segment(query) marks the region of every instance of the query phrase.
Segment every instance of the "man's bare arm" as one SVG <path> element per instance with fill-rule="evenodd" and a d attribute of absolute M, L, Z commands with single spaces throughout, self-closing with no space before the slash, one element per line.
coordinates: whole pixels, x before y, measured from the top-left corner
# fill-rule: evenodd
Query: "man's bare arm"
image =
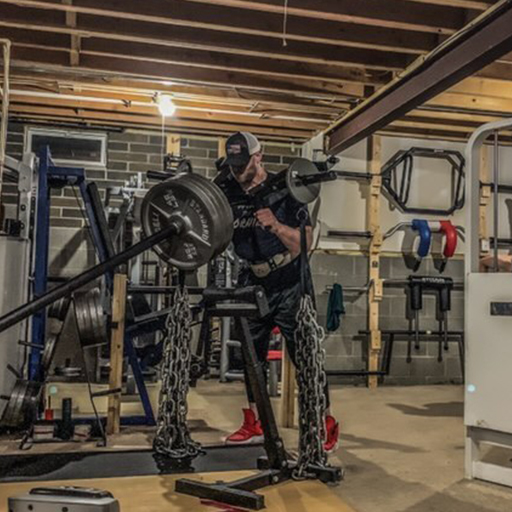
<path fill-rule="evenodd" d="M 267 208 L 256 211 L 255 216 L 262 227 L 268 229 L 278 237 L 287 248 L 293 257 L 295 257 L 299 254 L 301 249 L 300 244 L 300 229 L 288 226 L 279 222 L 271 210 Z M 307 247 L 309 251 L 311 249 L 313 236 L 311 227 L 307 225 L 306 230 Z"/>

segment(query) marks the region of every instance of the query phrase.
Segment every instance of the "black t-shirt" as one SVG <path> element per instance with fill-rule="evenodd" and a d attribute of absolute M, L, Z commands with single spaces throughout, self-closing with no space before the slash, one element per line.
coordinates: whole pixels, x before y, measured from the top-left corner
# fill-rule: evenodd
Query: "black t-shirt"
<path fill-rule="evenodd" d="M 265 262 L 277 254 L 288 252 L 287 248 L 277 236 L 259 225 L 254 215 L 257 209 L 253 198 L 243 190 L 239 184 L 231 175 L 228 175 L 217 183 L 223 191 L 231 204 L 234 220 L 234 229 L 233 242 L 235 251 L 240 258 L 251 264 Z M 298 216 L 298 212 L 303 209 L 307 214 L 307 207 L 297 201 L 288 194 L 280 197 L 277 201 L 272 199 L 277 196 L 271 196 L 268 206 L 260 206 L 260 208 L 269 207 L 280 223 L 293 228 L 297 228 L 301 225 Z M 258 279 L 251 273 L 247 276 L 249 282 L 256 284 L 284 287 L 297 283 L 300 278 L 299 258 L 296 258 L 292 263 L 277 269 L 263 279 Z M 308 215 L 307 225 L 311 225 Z"/>

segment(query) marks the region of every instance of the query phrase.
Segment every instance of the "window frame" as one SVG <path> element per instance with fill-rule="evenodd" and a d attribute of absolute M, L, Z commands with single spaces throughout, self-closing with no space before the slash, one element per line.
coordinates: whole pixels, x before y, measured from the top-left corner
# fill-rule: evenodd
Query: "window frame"
<path fill-rule="evenodd" d="M 88 161 L 72 159 L 66 159 L 52 158 L 54 163 L 65 166 L 79 166 L 89 168 L 107 168 L 107 151 L 108 137 L 107 133 L 82 131 L 51 128 L 32 127 L 28 126 L 26 130 L 27 151 L 32 152 L 33 135 L 46 136 L 52 136 L 75 139 L 83 139 L 101 141 L 101 153 L 99 161 Z"/>

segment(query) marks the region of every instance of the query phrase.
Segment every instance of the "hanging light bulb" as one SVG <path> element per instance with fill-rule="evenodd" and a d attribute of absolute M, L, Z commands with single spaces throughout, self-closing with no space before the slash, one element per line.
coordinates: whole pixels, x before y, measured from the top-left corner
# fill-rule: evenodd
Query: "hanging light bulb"
<path fill-rule="evenodd" d="M 170 117 L 174 115 L 176 111 L 176 106 L 173 102 L 171 96 L 167 95 L 158 95 L 157 100 L 158 107 L 160 114 L 164 117 Z"/>

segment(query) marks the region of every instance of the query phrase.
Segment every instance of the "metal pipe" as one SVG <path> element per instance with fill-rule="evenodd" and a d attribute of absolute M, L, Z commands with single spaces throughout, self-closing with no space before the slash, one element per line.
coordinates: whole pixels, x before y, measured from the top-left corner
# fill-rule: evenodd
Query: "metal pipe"
<path fill-rule="evenodd" d="M 366 284 L 359 286 L 342 286 L 344 292 L 365 292 L 369 290 L 373 284 L 373 280 L 369 280 Z M 382 279 L 383 286 L 390 288 L 391 287 L 402 287 L 409 286 L 409 280 L 389 279 Z M 461 291 L 464 287 L 464 282 L 460 281 L 460 282 L 453 282 L 453 288 Z M 326 285 L 325 292 L 331 291 L 334 285 Z M 509 241 L 508 243 L 512 246 L 512 239 L 503 239 Z"/>
<path fill-rule="evenodd" d="M 3 171 L 6 153 L 8 121 L 9 99 L 9 85 L 10 59 L 11 41 L 6 39 L 0 39 L 0 43 L 3 47 L 3 56 L 4 82 L 2 87 L 0 87 L 0 93 L 2 100 L 2 105 L 0 129 L 0 209 L 1 207 L 2 186 L 3 178 Z"/>
<path fill-rule="evenodd" d="M 494 239 L 498 241 L 499 235 L 498 229 L 499 217 L 499 156 L 498 133 L 497 129 L 494 133 L 494 147 L 493 170 L 493 221 Z M 494 256 L 494 271 L 499 272 L 498 253 L 498 244 L 494 244 L 493 252 Z"/>
<path fill-rule="evenodd" d="M 379 371 L 357 370 L 328 370 L 325 372 L 327 376 L 383 376 L 387 375 L 387 371 Z"/>
<path fill-rule="evenodd" d="M 350 180 L 359 180 L 370 181 L 375 175 L 371 173 L 360 172 L 350 171 L 331 171 L 335 173 L 338 178 Z"/>
<path fill-rule="evenodd" d="M 59 299 L 65 296 L 69 296 L 73 292 L 109 271 L 113 270 L 120 265 L 125 263 L 132 258 L 151 248 L 158 243 L 169 237 L 180 233 L 184 226 L 176 220 L 167 228 L 154 234 L 108 260 L 95 266 L 70 280 L 58 286 L 41 296 L 24 305 L 19 307 L 0 318 L 0 333 Z"/>
<path fill-rule="evenodd" d="M 403 336 L 405 337 L 414 334 L 414 331 L 405 329 L 389 330 L 384 329 L 380 332 L 384 336 L 394 335 L 395 336 Z M 443 331 L 433 330 L 434 331 L 424 330 L 420 330 L 419 333 L 420 337 L 425 337 L 432 338 L 432 340 L 437 342 L 439 337 L 445 333 Z M 465 332 L 461 330 L 454 330 L 452 331 L 447 331 L 447 335 L 450 337 L 455 337 L 462 336 Z M 370 334 L 370 330 L 359 330 L 358 333 L 361 336 L 366 336 Z"/>
<path fill-rule="evenodd" d="M 127 290 L 129 294 L 168 294 L 174 291 L 178 287 L 174 286 L 163 286 L 143 285 L 135 286 L 129 286 Z M 204 287 L 187 286 L 187 290 L 190 295 L 203 295 Z"/>
<path fill-rule="evenodd" d="M 369 239 L 373 237 L 373 234 L 369 231 L 352 231 L 332 230 L 327 231 L 327 236 L 337 237 L 344 238 L 362 238 Z"/>

